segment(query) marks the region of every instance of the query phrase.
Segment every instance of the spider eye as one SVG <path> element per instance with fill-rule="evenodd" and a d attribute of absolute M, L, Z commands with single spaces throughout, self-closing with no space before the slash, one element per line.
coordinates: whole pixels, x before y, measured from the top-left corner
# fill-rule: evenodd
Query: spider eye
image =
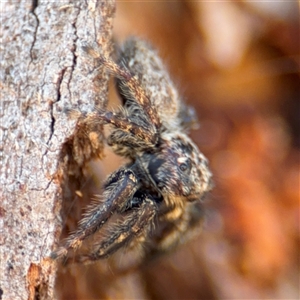
<path fill-rule="evenodd" d="M 186 163 L 182 163 L 182 165 L 181 163 L 179 167 L 182 172 L 186 172 L 188 169 L 188 165 Z"/>
<path fill-rule="evenodd" d="M 178 159 L 179 166 L 179 170 L 184 173 L 186 174 L 190 173 L 192 166 L 191 160 L 189 158 L 186 158 L 182 159 Z"/>

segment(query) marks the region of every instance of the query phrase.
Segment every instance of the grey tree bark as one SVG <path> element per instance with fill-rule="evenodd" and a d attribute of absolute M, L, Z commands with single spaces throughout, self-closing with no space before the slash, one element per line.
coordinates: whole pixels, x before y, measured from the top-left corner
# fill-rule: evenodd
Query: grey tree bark
<path fill-rule="evenodd" d="M 73 197 L 76 190 L 80 188 L 85 162 L 102 154 L 101 134 L 85 137 L 84 130 L 77 120 L 71 120 L 65 112 L 66 108 L 79 108 L 84 111 L 91 111 L 97 106 L 105 106 L 107 101 L 108 75 L 100 68 L 97 73 L 91 71 L 92 62 L 85 56 L 81 49 L 82 43 L 98 43 L 105 54 L 109 54 L 111 37 L 112 22 L 115 6 L 114 0 L 60 1 L 15 1 L 11 0 L 1 4 L 0 84 L 1 96 L 0 116 L 0 173 L 1 179 L 0 226 L 0 299 L 55 299 L 54 288 L 56 265 L 48 256 L 54 248 L 60 235 L 62 222 L 60 212 L 63 197 L 66 202 Z"/>

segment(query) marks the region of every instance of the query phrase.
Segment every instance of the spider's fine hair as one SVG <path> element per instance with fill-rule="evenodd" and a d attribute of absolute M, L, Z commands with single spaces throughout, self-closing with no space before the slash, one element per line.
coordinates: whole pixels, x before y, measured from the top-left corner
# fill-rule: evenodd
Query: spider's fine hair
<path fill-rule="evenodd" d="M 198 231 L 203 215 L 202 200 L 211 188 L 211 175 L 206 158 L 188 136 L 189 131 L 197 122 L 194 110 L 182 101 L 162 61 L 155 50 L 146 42 L 137 38 L 130 38 L 124 44 L 117 62 L 101 55 L 101 51 L 94 47 L 85 47 L 85 51 L 92 57 L 99 66 L 104 66 L 116 78 L 117 88 L 122 101 L 122 107 L 116 111 L 98 110 L 85 116 L 87 127 L 95 128 L 94 124 L 111 125 L 112 131 L 106 139 L 107 143 L 116 154 L 128 158 L 129 162 L 110 175 L 103 185 L 103 193 L 100 199 L 87 208 L 86 212 L 77 229 L 58 250 L 51 254 L 53 258 L 67 256 L 71 250 L 79 247 L 86 238 L 102 230 L 103 225 L 109 223 L 112 215 L 120 215 L 120 221 L 111 225 L 104 236 L 93 245 L 91 251 L 73 256 L 71 261 L 82 262 L 90 262 L 109 256 L 121 248 L 142 245 L 143 256 L 147 257 L 161 252 L 165 252 L 184 241 Z"/>

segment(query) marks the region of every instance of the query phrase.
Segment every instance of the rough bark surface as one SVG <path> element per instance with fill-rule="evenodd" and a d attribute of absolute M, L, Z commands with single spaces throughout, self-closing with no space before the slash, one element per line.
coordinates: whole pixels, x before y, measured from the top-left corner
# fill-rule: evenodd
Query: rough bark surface
<path fill-rule="evenodd" d="M 110 53 L 110 46 L 114 1 L 22 1 L 18 3 L 12 0 L 1 4 L 1 14 L 0 35 L 2 42 L 0 46 L 0 86 L 1 96 L 0 116 L 1 120 L 0 135 L 0 169 L 1 183 L 0 222 L 1 226 L 0 243 L 0 299 L 55 299 L 54 290 L 56 264 L 48 258 L 60 234 L 62 222 L 60 216 L 62 198 L 71 198 L 80 186 L 84 165 L 87 161 L 100 155 L 102 147 L 100 135 L 87 138 L 79 144 L 76 138 L 82 129 L 75 119 L 70 120 L 65 112 L 66 108 L 79 108 L 84 111 L 91 111 L 96 106 L 105 106 L 107 101 L 107 87 L 108 75 L 100 68 L 96 75 L 91 70 L 91 65 L 81 48 L 82 43 L 99 43 L 105 54 Z M 77 179 L 70 181 L 70 175 Z"/>

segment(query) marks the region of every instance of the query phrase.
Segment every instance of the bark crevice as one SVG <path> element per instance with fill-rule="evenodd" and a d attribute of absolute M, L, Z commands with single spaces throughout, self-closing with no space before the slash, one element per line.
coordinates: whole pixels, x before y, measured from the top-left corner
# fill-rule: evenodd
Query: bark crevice
<path fill-rule="evenodd" d="M 38 0 L 33 0 L 32 3 L 31 12 L 35 19 L 36 24 L 34 30 L 33 35 L 33 39 L 32 44 L 30 50 L 30 56 L 31 60 L 30 62 L 31 64 L 34 60 L 33 49 L 36 43 L 37 38 L 37 34 L 40 22 L 39 17 L 38 19 L 38 14 L 36 13 L 36 9 L 38 6 Z"/>

